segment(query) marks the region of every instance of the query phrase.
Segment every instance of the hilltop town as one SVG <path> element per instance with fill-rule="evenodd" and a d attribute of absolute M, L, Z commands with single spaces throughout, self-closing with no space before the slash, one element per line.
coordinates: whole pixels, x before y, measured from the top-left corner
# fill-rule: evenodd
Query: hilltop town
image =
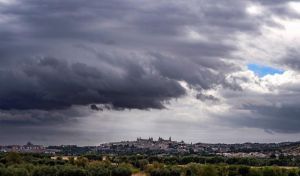
<path fill-rule="evenodd" d="M 155 154 L 187 154 L 210 155 L 218 155 L 228 157 L 256 157 L 260 158 L 277 157 L 281 155 L 288 156 L 300 156 L 300 143 L 298 142 L 269 143 L 253 143 L 231 144 L 226 144 L 218 143 L 220 144 L 198 143 L 186 143 L 183 141 L 178 142 L 171 139 L 171 137 L 168 139 L 164 139 L 159 137 L 157 141 L 150 137 L 151 138 L 145 139 L 139 138 L 135 141 L 127 141 L 117 142 L 102 144 L 100 146 L 96 147 L 96 151 L 100 153 L 113 153 L 124 154 L 128 153 Z"/>
<path fill-rule="evenodd" d="M 138 154 L 165 155 L 184 154 L 182 155 L 194 154 L 206 156 L 207 155 L 215 155 L 227 157 L 245 157 L 266 158 L 284 156 L 300 156 L 300 142 L 267 143 L 253 143 L 231 144 L 227 144 L 191 143 L 186 143 L 183 141 L 174 141 L 172 138 L 164 139 L 160 137 L 156 141 L 151 137 L 144 139 L 139 137 L 134 141 L 126 141 L 105 143 L 98 146 L 83 146 L 71 145 L 49 146 L 35 145 L 29 142 L 25 145 L 16 145 L 0 146 L 0 152 L 6 152 L 35 153 L 57 154 L 70 155 L 78 155 L 90 153 L 103 154 Z"/>

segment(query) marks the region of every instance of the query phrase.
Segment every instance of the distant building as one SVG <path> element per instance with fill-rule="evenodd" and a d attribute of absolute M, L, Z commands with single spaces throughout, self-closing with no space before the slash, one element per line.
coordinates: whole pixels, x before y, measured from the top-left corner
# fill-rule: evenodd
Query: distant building
<path fill-rule="evenodd" d="M 0 148 L 0 152 L 12 152 L 29 153 L 49 153 L 51 154 L 57 152 L 57 150 L 55 151 L 53 151 L 46 149 L 47 148 L 41 145 L 35 145 L 30 142 L 26 143 L 28 144 L 22 145 L 15 145 L 1 146 Z"/>

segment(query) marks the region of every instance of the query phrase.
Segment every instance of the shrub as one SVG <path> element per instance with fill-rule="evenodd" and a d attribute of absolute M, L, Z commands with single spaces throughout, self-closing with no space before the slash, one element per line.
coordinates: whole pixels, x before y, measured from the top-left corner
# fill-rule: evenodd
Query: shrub
<path fill-rule="evenodd" d="M 88 174 L 85 170 L 74 167 L 62 167 L 59 171 L 57 175 L 58 176 L 88 176 Z"/>
<path fill-rule="evenodd" d="M 170 170 L 170 175 L 173 176 L 180 176 L 181 174 L 181 169 L 177 167 L 172 167 Z"/>
<path fill-rule="evenodd" d="M 262 171 L 259 169 L 250 169 L 250 171 L 249 176 L 262 176 Z"/>
<path fill-rule="evenodd" d="M 169 169 L 165 168 L 160 169 L 158 168 L 156 169 L 155 169 L 150 172 L 150 176 L 172 176 Z"/>
<path fill-rule="evenodd" d="M 201 175 L 206 176 L 218 176 L 218 175 L 216 167 L 214 167 L 210 165 L 206 166 L 204 166 L 203 169 L 203 174 Z"/>
<path fill-rule="evenodd" d="M 247 176 L 250 172 L 250 167 L 246 166 L 240 166 L 238 169 L 239 174 L 243 176 Z"/>
<path fill-rule="evenodd" d="M 33 172 L 32 176 L 54 176 L 58 173 L 57 172 L 56 168 L 48 166 L 43 166 L 41 167 L 36 167 Z"/>
<path fill-rule="evenodd" d="M 110 175 L 115 176 L 131 176 L 132 173 L 130 169 L 126 167 L 116 167 L 118 168 L 114 168 L 112 171 L 112 174 Z"/>

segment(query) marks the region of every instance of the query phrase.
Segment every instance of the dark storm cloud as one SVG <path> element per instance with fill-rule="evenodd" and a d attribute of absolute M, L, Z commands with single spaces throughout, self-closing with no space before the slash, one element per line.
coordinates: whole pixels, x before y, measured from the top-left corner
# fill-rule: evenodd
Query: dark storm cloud
<path fill-rule="evenodd" d="M 111 104 L 116 108 L 136 108 L 140 109 L 151 108 L 163 108 L 162 102 L 171 98 L 178 97 L 184 94 L 184 89 L 176 82 L 160 76 L 148 73 L 136 63 L 128 63 L 123 67 L 125 73 L 117 74 L 105 67 L 97 68 L 81 63 L 77 63 L 69 64 L 54 58 L 46 58 L 38 60 L 33 60 L 28 63 L 24 63 L 13 69 L 1 69 L 0 82 L 6 83 L 0 89 L 0 108 L 6 110 L 16 109 L 20 110 L 33 109 L 41 109 L 46 110 L 68 108 L 74 105 L 87 105 L 92 103 L 105 104 Z"/>

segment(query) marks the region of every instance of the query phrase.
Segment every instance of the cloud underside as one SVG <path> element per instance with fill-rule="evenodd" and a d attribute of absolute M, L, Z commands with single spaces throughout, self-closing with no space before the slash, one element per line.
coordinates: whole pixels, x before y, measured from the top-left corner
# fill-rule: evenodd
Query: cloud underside
<path fill-rule="evenodd" d="M 66 122 L 73 117 L 86 116 L 91 112 L 80 112 L 76 106 L 90 107 L 100 110 L 97 106 L 106 105 L 114 110 L 135 109 L 143 110 L 156 109 L 164 109 L 171 100 L 184 98 L 192 90 L 197 92 L 194 98 L 202 102 L 201 106 L 212 106 L 228 109 L 226 113 L 217 115 L 213 112 L 206 114 L 212 118 L 221 119 L 230 125 L 251 127 L 290 133 L 300 132 L 299 105 L 300 85 L 298 78 L 300 65 L 299 53 L 296 48 L 288 48 L 285 54 L 272 62 L 266 60 L 262 63 L 280 66 L 288 72 L 268 78 L 259 78 L 246 69 L 246 64 L 253 62 L 253 55 L 241 55 L 242 51 L 243 38 L 261 38 L 264 34 L 263 29 L 284 30 L 284 26 L 274 18 L 293 21 L 299 19 L 299 13 L 291 9 L 289 1 L 240 1 L 234 0 L 226 1 L 191 1 L 187 2 L 175 1 L 170 2 L 158 1 L 107 0 L 98 1 L 68 0 L 63 1 L 18 0 L 0 5 L 0 123 L 10 125 Z M 273 80 L 275 76 L 285 80 L 279 83 Z M 259 45 L 250 45 L 260 51 Z"/>
<path fill-rule="evenodd" d="M 162 102 L 171 98 L 178 97 L 184 94 L 183 88 L 175 81 L 158 75 L 148 74 L 140 67 L 132 63 L 126 63 L 129 68 L 127 73 L 117 74 L 105 67 L 97 68 L 80 63 L 76 63 L 69 65 L 56 59 L 50 58 L 45 58 L 29 64 L 25 62 L 24 66 L 20 66 L 17 70 L 2 71 L 1 78 L 1 82 L 6 82 L 6 84 L 2 89 L 0 108 L 6 110 L 16 109 L 18 110 L 35 109 L 48 110 L 68 108 L 74 105 L 87 105 L 92 103 L 101 104 L 111 104 L 116 108 L 136 108 L 140 109 L 151 108 L 163 108 Z"/>

